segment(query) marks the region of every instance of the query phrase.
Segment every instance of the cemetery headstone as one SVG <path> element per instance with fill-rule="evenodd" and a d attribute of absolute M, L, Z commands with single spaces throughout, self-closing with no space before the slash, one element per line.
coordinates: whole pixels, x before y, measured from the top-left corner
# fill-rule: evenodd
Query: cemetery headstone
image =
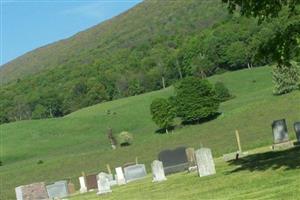
<path fill-rule="evenodd" d="M 15 188 L 17 200 L 34 200 L 47 199 L 49 198 L 45 185 L 45 183 L 41 182 L 39 183 L 35 183 L 27 185 L 21 186 Z"/>
<path fill-rule="evenodd" d="M 88 191 L 95 189 L 97 189 L 97 175 L 95 174 L 90 174 L 92 175 L 87 175 L 86 178 L 86 186 Z"/>
<path fill-rule="evenodd" d="M 46 187 L 48 194 L 49 198 L 55 199 L 56 198 L 62 198 L 68 196 L 68 186 L 67 181 L 59 181 L 57 182 L 53 183 L 55 184 L 47 185 Z"/>
<path fill-rule="evenodd" d="M 297 142 L 300 143 L 300 122 L 295 122 L 294 125 L 294 129 L 296 134 Z"/>
<path fill-rule="evenodd" d="M 288 134 L 287 127 L 285 119 L 283 119 L 279 120 L 273 121 L 272 126 L 273 136 L 273 140 L 274 138 L 272 149 L 288 148 L 292 146 L 292 144 L 289 140 Z"/>
<path fill-rule="evenodd" d="M 122 167 L 117 167 L 116 169 L 115 167 L 116 175 L 116 180 L 118 185 L 121 185 L 126 184 L 126 180 L 123 173 Z"/>
<path fill-rule="evenodd" d="M 124 172 L 125 176 L 127 182 L 129 182 L 143 178 L 147 175 L 145 165 L 143 164 L 134 164 L 136 165 L 131 165 L 127 167 L 124 168 Z"/>
<path fill-rule="evenodd" d="M 97 192 L 98 195 L 112 192 L 110 186 L 111 188 L 110 182 L 106 173 L 101 172 L 101 174 L 100 172 L 97 176 L 98 194 Z"/>
<path fill-rule="evenodd" d="M 153 178 L 153 182 L 158 182 L 167 180 L 165 176 L 164 168 L 163 167 L 163 163 L 161 161 L 155 160 L 154 160 L 151 165 Z"/>
<path fill-rule="evenodd" d="M 188 161 L 189 169 L 195 166 L 196 165 L 195 156 L 195 152 L 194 148 L 188 148 L 184 151 L 186 151 L 187 159 Z"/>
<path fill-rule="evenodd" d="M 131 162 L 123 164 L 122 168 L 124 169 L 125 168 L 129 166 L 136 165 L 136 163 L 134 162 Z"/>
<path fill-rule="evenodd" d="M 74 194 L 76 192 L 75 187 L 75 185 L 70 181 L 69 180 L 68 187 L 68 193 L 70 194 Z"/>
<path fill-rule="evenodd" d="M 215 168 L 215 166 L 212 154 L 210 149 L 208 148 L 200 148 L 195 152 L 196 160 L 198 168 L 198 172 L 200 177 L 212 175 L 216 173 Z"/>
<path fill-rule="evenodd" d="M 173 150 L 165 150 L 159 153 L 158 158 L 158 160 L 162 161 L 163 163 L 165 174 L 169 174 L 179 172 L 184 171 L 188 169 L 188 162 L 185 150 L 187 148 L 183 147 L 179 147 Z"/>
<path fill-rule="evenodd" d="M 86 182 L 85 181 L 85 177 L 81 176 L 80 178 L 79 176 L 80 189 L 80 193 L 84 193 L 87 192 Z"/>

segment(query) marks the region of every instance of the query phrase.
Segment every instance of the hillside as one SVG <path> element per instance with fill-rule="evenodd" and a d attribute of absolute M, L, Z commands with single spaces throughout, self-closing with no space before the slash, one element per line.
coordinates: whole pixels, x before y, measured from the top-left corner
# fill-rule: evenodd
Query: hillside
<path fill-rule="evenodd" d="M 295 138 L 292 126 L 292 122 L 300 120 L 299 105 L 300 92 L 296 91 L 282 96 L 272 96 L 271 67 L 266 67 L 250 69 L 216 75 L 208 79 L 212 82 L 223 81 L 233 94 L 235 98 L 223 103 L 220 108 L 222 114 L 217 119 L 202 124 L 179 127 L 171 134 L 156 134 L 157 126 L 152 122 L 149 110 L 149 106 L 153 98 L 170 96 L 174 91 L 171 87 L 167 89 L 104 103 L 83 109 L 61 118 L 23 121 L 1 125 L 1 160 L 4 164 L 0 168 L 0 180 L 6 180 L 2 187 L 0 199 L 9 199 L 14 197 L 14 186 L 39 181 L 52 181 L 70 178 L 78 185 L 78 177 L 82 171 L 89 173 L 105 170 L 107 162 L 114 167 L 133 161 L 137 155 L 139 162 L 149 165 L 157 156 L 160 151 L 167 148 L 172 148 L 182 145 L 197 148 L 202 145 L 212 148 L 215 157 L 236 150 L 234 133 L 234 129 L 239 129 L 243 148 L 247 150 L 272 144 L 271 124 L 273 120 L 286 118 L 291 139 Z M 111 150 L 106 134 L 108 127 L 112 127 L 114 134 L 126 130 L 134 134 L 133 146 Z M 37 164 L 38 160 L 43 160 L 43 164 Z M 108 115 L 107 110 L 116 113 Z"/>
<path fill-rule="evenodd" d="M 112 19 L 81 32 L 70 38 L 59 41 L 37 49 L 22 56 L 4 65 L 0 69 L 0 79 L 4 82 L 15 80 L 50 69 L 60 67 L 79 67 L 83 65 L 87 66 L 100 61 L 101 63 L 101 57 L 108 53 L 113 55 L 117 51 L 121 49 L 130 49 L 147 45 L 148 42 L 155 43 L 164 38 L 181 37 L 186 33 L 191 34 L 191 33 L 210 26 L 224 18 L 226 14 L 222 9 L 222 5 L 219 0 L 203 1 L 199 2 L 194 0 L 183 1 L 179 0 L 173 1 L 146 0 L 130 10 Z"/>

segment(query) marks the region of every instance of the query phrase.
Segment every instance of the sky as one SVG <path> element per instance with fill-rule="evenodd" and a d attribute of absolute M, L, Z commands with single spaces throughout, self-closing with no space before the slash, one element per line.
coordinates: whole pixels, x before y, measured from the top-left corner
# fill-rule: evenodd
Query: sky
<path fill-rule="evenodd" d="M 1 36 L 1 54 L 0 65 L 4 64 L 25 53 L 34 49 L 59 40 L 67 38 L 77 33 L 101 22 L 111 18 L 129 9 L 142 1 L 143 0 L 1 0 L 1 8 L 0 12 L 1 18 L 1 24 L 0 28 Z"/>

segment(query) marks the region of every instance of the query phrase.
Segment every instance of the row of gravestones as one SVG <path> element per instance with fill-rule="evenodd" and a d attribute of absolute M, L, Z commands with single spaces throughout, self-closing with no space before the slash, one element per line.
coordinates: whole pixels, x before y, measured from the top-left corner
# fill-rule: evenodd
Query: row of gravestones
<path fill-rule="evenodd" d="M 287 126 L 285 118 L 280 120 L 277 120 L 272 123 L 273 139 L 273 144 L 272 148 L 275 149 L 277 149 L 285 147 L 291 147 L 294 145 L 289 139 Z M 300 122 L 295 122 L 294 124 L 294 128 L 296 135 L 297 140 L 296 144 L 299 144 L 300 142 Z"/>
<path fill-rule="evenodd" d="M 215 174 L 215 167 L 212 155 L 211 150 L 207 148 L 201 148 L 195 152 L 193 148 L 180 147 L 174 150 L 166 150 L 161 152 L 158 157 L 160 159 L 153 161 L 151 165 L 153 178 L 153 182 L 158 182 L 167 180 L 166 175 L 177 172 L 184 171 L 188 169 L 198 169 L 199 177 Z M 80 193 L 85 193 L 85 192 L 98 189 L 98 195 L 112 192 L 111 187 L 115 185 L 121 185 L 144 178 L 147 174 L 146 169 L 144 164 L 135 164 L 124 167 L 119 167 L 115 168 L 116 174 L 114 178 L 113 175 L 102 172 L 97 175 L 93 174 L 79 177 L 80 189 Z M 53 184 L 45 186 L 45 183 L 36 183 L 15 188 L 17 199 L 18 200 L 53 199 L 66 197 L 76 191 L 73 184 L 67 183 L 67 181 L 58 181 Z"/>

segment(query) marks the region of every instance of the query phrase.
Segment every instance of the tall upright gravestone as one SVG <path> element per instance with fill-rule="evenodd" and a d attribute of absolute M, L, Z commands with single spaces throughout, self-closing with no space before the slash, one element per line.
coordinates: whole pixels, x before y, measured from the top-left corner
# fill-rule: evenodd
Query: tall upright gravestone
<path fill-rule="evenodd" d="M 163 165 L 164 164 L 160 161 L 156 160 L 154 160 L 151 165 L 153 178 L 153 182 L 159 182 L 167 180 L 165 176 Z"/>
<path fill-rule="evenodd" d="M 83 176 L 79 177 L 80 189 L 80 193 L 86 193 L 87 192 L 86 181 L 85 183 L 85 178 L 86 177 Z"/>
<path fill-rule="evenodd" d="M 284 148 L 288 148 L 293 146 L 293 145 L 289 140 L 288 132 L 287 128 L 286 121 L 285 119 L 283 119 L 279 120 L 273 121 L 272 125 L 273 139 L 273 145 L 272 147 L 274 150 Z"/>
<path fill-rule="evenodd" d="M 109 179 L 106 173 L 101 172 L 101 174 L 100 172 L 97 176 L 98 194 L 97 192 L 98 195 L 109 193 L 112 192 L 110 183 Z"/>
<path fill-rule="evenodd" d="M 295 122 L 294 125 L 294 129 L 296 134 L 297 142 L 300 143 L 300 122 Z"/>
<path fill-rule="evenodd" d="M 97 175 L 95 174 L 89 174 L 91 175 L 87 175 L 86 178 L 86 186 L 88 191 L 90 190 L 97 189 Z"/>
<path fill-rule="evenodd" d="M 39 182 L 41 183 L 35 183 L 27 185 L 21 186 L 15 188 L 17 200 L 40 200 L 49 199 L 48 193 L 47 192 L 46 187 L 44 182 Z"/>
<path fill-rule="evenodd" d="M 179 172 L 184 171 L 188 169 L 188 162 L 186 152 L 186 147 L 179 147 L 173 150 L 165 150 L 160 152 L 158 156 L 158 160 L 162 161 L 164 168 L 165 174 L 169 174 Z"/>
<path fill-rule="evenodd" d="M 216 173 L 215 166 L 212 154 L 210 149 L 208 148 L 199 148 L 195 153 L 196 160 L 198 169 L 199 176 L 202 177 L 212 175 Z"/>
<path fill-rule="evenodd" d="M 124 176 L 124 174 L 122 168 L 123 167 L 117 167 L 116 169 L 115 167 L 116 175 L 117 184 L 120 185 L 126 184 L 126 180 Z"/>

